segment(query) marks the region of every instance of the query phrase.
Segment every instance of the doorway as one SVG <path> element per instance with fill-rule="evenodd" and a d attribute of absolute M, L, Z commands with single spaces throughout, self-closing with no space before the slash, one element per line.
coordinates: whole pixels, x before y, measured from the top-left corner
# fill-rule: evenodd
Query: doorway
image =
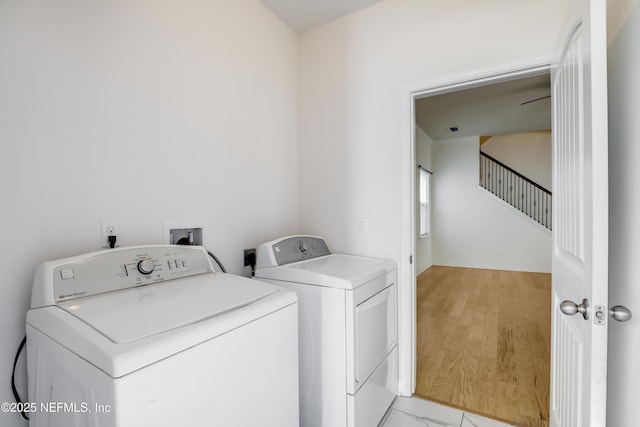
<path fill-rule="evenodd" d="M 403 114 L 407 128 L 404 133 L 405 141 L 403 160 L 406 162 L 403 171 L 404 176 L 403 197 L 407 209 L 404 213 L 408 220 L 403 227 L 403 248 L 407 254 L 407 258 L 413 261 L 412 256 L 417 255 L 416 248 L 416 202 L 414 197 L 416 185 L 414 174 L 416 162 L 414 144 L 416 131 L 415 122 L 415 103 L 418 99 L 506 82 L 549 73 L 549 64 L 538 65 L 513 68 L 441 81 L 432 81 L 414 85 L 405 91 L 409 104 Z M 401 382 L 401 394 L 409 395 L 416 391 L 416 356 L 417 316 L 416 303 L 417 299 L 416 288 L 416 262 L 411 262 L 406 266 L 399 266 L 400 283 L 411 283 L 411 289 L 405 288 L 400 293 L 401 314 L 400 323 L 401 357 L 401 372 L 412 381 Z M 435 171 L 434 180 L 438 179 L 437 171 Z"/>

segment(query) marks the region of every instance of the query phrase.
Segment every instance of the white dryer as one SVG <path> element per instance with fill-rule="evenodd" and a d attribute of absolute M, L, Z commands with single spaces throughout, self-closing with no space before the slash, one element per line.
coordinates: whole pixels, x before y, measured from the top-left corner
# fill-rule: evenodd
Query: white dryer
<path fill-rule="evenodd" d="M 324 239 L 312 236 L 290 236 L 262 244 L 258 248 L 255 278 L 294 290 L 299 299 L 300 408 L 300 419 L 302 427 L 376 427 L 398 393 L 397 306 L 396 266 L 394 262 L 351 255 L 331 253 Z"/>
<path fill-rule="evenodd" d="M 214 271 L 208 255 L 202 247 L 158 245 L 107 250 L 44 263 L 37 270 L 32 293 L 32 306 L 27 315 L 27 334 L 30 426 L 170 427 L 179 426 L 298 426 L 297 299 L 292 291 L 261 282 Z"/>

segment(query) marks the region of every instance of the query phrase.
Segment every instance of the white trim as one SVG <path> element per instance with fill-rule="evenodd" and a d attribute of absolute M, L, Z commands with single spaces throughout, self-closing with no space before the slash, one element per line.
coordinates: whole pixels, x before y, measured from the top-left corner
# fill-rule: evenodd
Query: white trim
<path fill-rule="evenodd" d="M 401 164 L 401 236 L 400 261 L 398 267 L 398 334 L 399 394 L 403 396 L 411 396 L 415 390 L 416 342 L 416 309 L 410 305 L 416 301 L 415 286 L 415 265 L 412 261 L 415 255 L 415 128 L 415 107 L 413 91 L 403 88 L 401 100 L 401 142 L 400 146 Z"/>
<path fill-rule="evenodd" d="M 415 189 L 415 100 L 424 97 L 473 88 L 548 73 L 550 69 L 550 55 L 520 63 L 453 75 L 438 76 L 428 80 L 407 84 L 401 88 L 401 109 L 400 113 L 401 135 L 400 153 L 401 159 L 401 237 L 400 260 L 398 267 L 398 291 L 399 383 L 399 393 L 403 396 L 411 396 L 415 390 L 416 374 L 416 278 L 415 263 L 410 262 L 415 253 L 415 214 L 416 210 Z"/>

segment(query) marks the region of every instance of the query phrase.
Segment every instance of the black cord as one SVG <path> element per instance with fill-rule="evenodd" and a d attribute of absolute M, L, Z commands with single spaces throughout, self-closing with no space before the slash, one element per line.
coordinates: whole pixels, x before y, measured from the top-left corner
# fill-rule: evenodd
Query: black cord
<path fill-rule="evenodd" d="M 214 260 L 219 267 L 223 273 L 226 273 L 226 270 L 220 261 L 212 252 L 207 250 L 208 255 Z M 187 237 L 183 237 L 176 242 L 177 245 L 193 245 L 189 240 Z"/>
<path fill-rule="evenodd" d="M 226 273 L 226 270 L 222 264 L 219 260 L 211 251 L 207 251 L 208 254 L 210 255 L 220 268 L 223 273 Z"/>
<path fill-rule="evenodd" d="M 21 342 L 18 348 L 14 362 L 11 380 L 11 384 L 13 393 L 16 403 L 20 406 L 24 407 L 24 405 L 19 405 L 23 403 L 20 397 L 17 389 L 15 383 L 15 372 L 18 360 L 21 353 L 26 343 L 26 335 Z M 20 413 L 25 420 L 30 420 L 23 408 Z"/>
<path fill-rule="evenodd" d="M 255 251 L 251 253 L 247 254 L 245 260 L 245 266 L 248 261 L 248 263 L 251 269 L 251 276 L 253 277 L 255 276 L 256 264 L 256 256 Z"/>

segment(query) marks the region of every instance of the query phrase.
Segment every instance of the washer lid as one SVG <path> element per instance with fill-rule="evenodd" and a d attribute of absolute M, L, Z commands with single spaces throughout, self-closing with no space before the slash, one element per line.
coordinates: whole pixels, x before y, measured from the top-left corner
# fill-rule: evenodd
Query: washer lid
<path fill-rule="evenodd" d="M 261 278 L 344 289 L 354 289 L 370 281 L 395 269 L 395 263 L 391 261 L 344 254 L 332 254 L 326 256 L 275 267 L 264 268 L 256 271 L 255 278 Z"/>
<path fill-rule="evenodd" d="M 195 323 L 247 305 L 277 291 L 275 287 L 261 282 L 222 273 L 212 273 L 203 275 L 138 287 L 110 293 L 83 298 L 58 304 L 59 307 L 81 320 L 115 343 L 127 343 L 167 331 Z"/>

